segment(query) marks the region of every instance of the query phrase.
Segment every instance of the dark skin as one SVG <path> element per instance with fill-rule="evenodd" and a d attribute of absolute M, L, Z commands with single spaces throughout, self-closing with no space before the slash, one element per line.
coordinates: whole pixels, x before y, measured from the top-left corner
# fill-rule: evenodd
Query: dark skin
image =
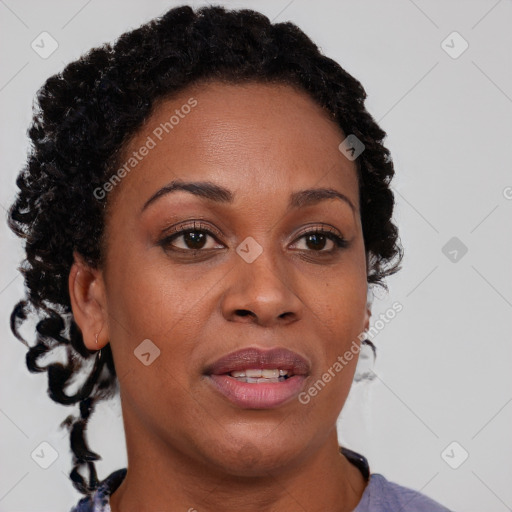
<path fill-rule="evenodd" d="M 306 405 L 294 399 L 274 409 L 244 409 L 236 406 L 211 387 L 203 369 L 222 356 L 244 347 L 285 347 L 303 356 L 312 365 L 304 390 L 312 386 L 369 326 L 370 311 L 367 306 L 367 264 L 360 217 L 358 185 L 355 162 L 349 161 L 337 148 L 346 135 L 307 94 L 285 85 L 258 84 L 232 85 L 213 83 L 192 86 L 170 100 L 162 101 L 125 149 L 126 158 L 141 147 L 156 128 L 192 97 L 199 103 L 140 162 L 108 196 L 109 213 L 106 222 L 106 256 L 104 266 L 96 269 L 86 265 L 77 253 L 70 273 L 69 286 L 73 313 L 88 348 L 98 349 L 110 342 L 120 385 L 129 467 L 126 478 L 111 498 L 112 512 L 197 510 L 202 511 L 243 510 L 248 512 L 291 511 L 351 511 L 357 506 L 366 484 L 358 469 L 339 453 L 336 422 L 348 394 L 357 362 L 355 358 Z M 181 190 L 163 195 L 142 211 L 144 203 L 161 188 L 177 178 L 186 181 L 209 181 L 232 191 L 233 202 L 217 202 Z M 291 193 L 312 188 L 331 188 L 344 195 L 349 201 L 330 198 L 299 208 L 287 209 Z M 215 234 L 205 237 L 202 248 L 182 234 L 162 245 L 170 226 L 183 226 L 196 233 L 198 223 Z M 149 339 L 161 350 L 160 356 L 145 367 L 133 352 L 144 339 Z M 249 264 L 235 250 L 250 235 L 264 249 L 261 255 Z M 325 228 L 348 241 L 346 247 L 340 248 L 329 238 L 311 240 L 305 233 Z"/>

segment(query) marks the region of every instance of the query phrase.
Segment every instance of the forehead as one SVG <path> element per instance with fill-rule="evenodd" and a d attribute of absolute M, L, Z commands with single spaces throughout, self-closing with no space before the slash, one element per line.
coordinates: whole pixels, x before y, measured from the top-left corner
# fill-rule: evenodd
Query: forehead
<path fill-rule="evenodd" d="M 158 101 L 152 113 L 125 148 L 119 167 L 124 165 L 127 170 L 121 184 L 126 194 L 147 196 L 174 179 L 213 181 L 243 195 L 244 191 L 252 194 L 265 193 L 278 194 L 284 190 L 296 190 L 313 186 L 338 186 L 358 204 L 358 186 L 355 162 L 348 160 L 337 148 L 345 136 L 339 126 L 330 119 L 328 114 L 306 93 L 288 85 L 258 83 L 230 84 L 213 82 L 194 85 L 169 98 Z"/>

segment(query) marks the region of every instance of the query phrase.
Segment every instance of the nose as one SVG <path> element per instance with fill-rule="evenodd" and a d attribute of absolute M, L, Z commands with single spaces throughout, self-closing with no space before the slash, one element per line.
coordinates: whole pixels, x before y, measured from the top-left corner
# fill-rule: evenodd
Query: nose
<path fill-rule="evenodd" d="M 263 326 L 269 326 L 284 325 L 298 321 L 302 317 L 304 304 L 297 294 L 296 274 L 282 261 L 278 264 L 277 259 L 270 250 L 264 250 L 255 260 L 249 263 L 237 255 L 236 268 L 228 274 L 229 284 L 222 296 L 221 305 L 223 316 L 229 321 L 247 323 L 253 323 Z"/>

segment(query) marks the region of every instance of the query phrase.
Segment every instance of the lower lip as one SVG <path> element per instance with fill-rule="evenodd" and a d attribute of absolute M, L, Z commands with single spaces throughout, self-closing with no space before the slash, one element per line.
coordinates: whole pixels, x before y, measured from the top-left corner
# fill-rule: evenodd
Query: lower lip
<path fill-rule="evenodd" d="M 250 383 L 242 382 L 228 375 L 224 374 L 222 375 L 209 375 L 210 380 L 218 391 L 234 404 L 241 408 L 250 409 L 270 409 L 278 407 L 299 395 L 306 377 L 302 375 L 295 375 L 283 381 L 275 383 Z"/>

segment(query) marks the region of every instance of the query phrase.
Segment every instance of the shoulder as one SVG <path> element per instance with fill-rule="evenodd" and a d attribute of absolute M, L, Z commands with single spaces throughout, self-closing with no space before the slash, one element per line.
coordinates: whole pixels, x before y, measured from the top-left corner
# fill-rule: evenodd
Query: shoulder
<path fill-rule="evenodd" d="M 419 492 L 388 481 L 385 477 L 379 474 L 371 474 L 370 479 L 360 502 L 354 512 L 396 512 L 400 510 L 411 512 L 451 512 L 447 508 L 441 505 L 430 498 Z"/>
<path fill-rule="evenodd" d="M 109 497 L 119 486 L 126 475 L 128 469 L 124 468 L 112 473 L 102 481 L 92 495 L 82 498 L 75 507 L 72 508 L 70 512 L 110 512 Z"/>

